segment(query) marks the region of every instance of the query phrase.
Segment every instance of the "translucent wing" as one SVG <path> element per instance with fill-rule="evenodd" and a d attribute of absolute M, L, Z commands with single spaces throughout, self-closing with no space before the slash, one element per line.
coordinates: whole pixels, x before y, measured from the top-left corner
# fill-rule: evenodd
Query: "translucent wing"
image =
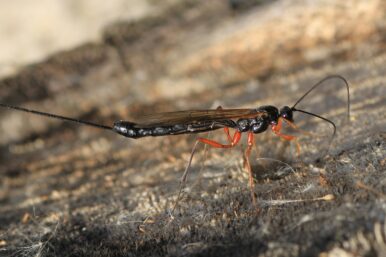
<path fill-rule="evenodd" d="M 263 111 L 259 111 L 255 109 L 218 109 L 214 110 L 193 110 L 172 112 L 168 112 L 152 114 L 143 116 L 142 118 L 136 121 L 136 126 L 139 127 L 169 126 L 173 125 L 182 124 L 191 124 L 205 122 L 227 120 L 231 119 L 248 118 L 252 118 L 260 116 L 266 113 Z"/>

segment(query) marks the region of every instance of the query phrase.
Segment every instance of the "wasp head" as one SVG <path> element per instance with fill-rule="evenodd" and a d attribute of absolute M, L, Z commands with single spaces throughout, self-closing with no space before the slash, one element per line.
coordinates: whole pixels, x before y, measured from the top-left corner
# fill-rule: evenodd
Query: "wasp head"
<path fill-rule="evenodd" d="M 280 113 L 279 116 L 291 122 L 293 122 L 293 111 L 290 107 L 286 106 L 284 106 L 284 107 L 280 109 Z"/>

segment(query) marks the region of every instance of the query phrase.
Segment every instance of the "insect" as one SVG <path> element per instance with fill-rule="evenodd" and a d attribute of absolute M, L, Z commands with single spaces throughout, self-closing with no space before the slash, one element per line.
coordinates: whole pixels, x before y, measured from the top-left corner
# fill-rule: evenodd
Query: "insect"
<path fill-rule="evenodd" d="M 350 116 L 350 98 L 349 85 L 346 79 L 339 75 L 331 75 L 321 80 L 310 88 L 305 94 L 298 99 L 292 107 L 285 106 L 280 109 L 274 106 L 269 105 L 248 109 L 224 109 L 220 107 L 210 110 L 192 110 L 151 114 L 143 117 L 142 119 L 136 122 L 119 120 L 111 126 L 102 125 L 92 122 L 29 109 L 21 107 L 0 103 L 0 107 L 7 108 L 66 121 L 73 122 L 98 128 L 112 131 L 129 138 L 135 139 L 152 136 L 151 137 L 198 133 L 216 130 L 223 129 L 226 135 L 227 143 L 225 144 L 206 138 L 201 137 L 197 138 L 184 173 L 181 179 L 181 185 L 185 183 L 190 166 L 198 143 L 202 143 L 215 148 L 231 148 L 237 145 L 241 138 L 242 133 L 247 133 L 247 146 L 244 155 L 246 161 L 245 165 L 249 175 L 249 185 L 251 189 L 251 199 L 256 206 L 256 198 L 253 192 L 254 184 L 253 175 L 249 161 L 249 157 L 254 143 L 254 136 L 265 131 L 270 127 L 273 133 L 285 140 L 296 142 L 298 155 L 300 151 L 300 146 L 295 135 L 283 134 L 281 130 L 284 122 L 294 129 L 298 129 L 294 122 L 293 113 L 299 112 L 310 115 L 329 123 L 333 129 L 333 133 L 329 143 L 331 142 L 335 135 L 336 131 L 336 126 L 334 122 L 324 117 L 304 110 L 295 108 L 302 100 L 314 90 L 328 80 L 333 79 L 339 79 L 343 81 L 347 90 L 347 115 Z M 230 133 L 230 128 L 236 130 L 232 136 Z"/>

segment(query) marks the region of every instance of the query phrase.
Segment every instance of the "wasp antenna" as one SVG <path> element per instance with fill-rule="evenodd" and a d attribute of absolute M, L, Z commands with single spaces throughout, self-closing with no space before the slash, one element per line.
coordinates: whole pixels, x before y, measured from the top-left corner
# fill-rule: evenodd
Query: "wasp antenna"
<path fill-rule="evenodd" d="M 343 76 L 339 75 L 330 75 L 321 80 L 314 85 L 301 97 L 297 100 L 297 102 L 293 105 L 291 109 L 294 110 L 295 110 L 296 105 L 300 103 L 306 96 L 319 86 L 323 84 L 326 81 L 332 79 L 338 79 L 342 80 L 345 84 L 347 91 L 347 114 L 348 120 L 350 117 L 350 94 L 349 85 L 347 81 Z M 331 123 L 332 122 L 320 116 L 319 117 L 319 118 L 323 119 Z M 306 113 L 317 117 L 318 117 L 317 115 L 309 113 Z M 307 112 L 302 111 L 305 113 Z"/>
<path fill-rule="evenodd" d="M 336 126 L 334 122 L 324 117 L 313 113 L 298 109 L 292 108 L 293 111 L 297 111 L 300 112 L 316 117 L 325 121 L 329 123 L 333 126 L 333 137 L 335 136 L 336 130 Z"/>
<path fill-rule="evenodd" d="M 292 108 L 293 111 L 297 111 L 308 115 L 313 116 L 320 119 L 325 121 L 329 123 L 333 126 L 333 134 L 330 140 L 329 141 L 327 150 L 327 152 L 331 144 L 333 139 L 334 139 L 336 132 L 336 126 L 334 122 L 324 117 L 313 113 L 298 109 Z"/>
<path fill-rule="evenodd" d="M 95 127 L 101 129 L 109 130 L 113 130 L 113 128 L 109 126 L 104 125 L 91 122 L 73 118 L 58 115 L 50 113 L 33 110 L 21 107 L 0 103 L 0 107 L 11 109 L 19 111 L 47 117 L 56 119 L 64 121 L 67 121 L 84 125 Z"/>

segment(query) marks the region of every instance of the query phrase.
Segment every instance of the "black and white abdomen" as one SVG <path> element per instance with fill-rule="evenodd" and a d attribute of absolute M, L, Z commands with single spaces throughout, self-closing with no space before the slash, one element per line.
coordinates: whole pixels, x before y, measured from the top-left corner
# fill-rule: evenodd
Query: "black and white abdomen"
<path fill-rule="evenodd" d="M 126 137 L 133 138 L 138 138 L 150 136 L 161 136 L 174 134 L 178 134 L 186 130 L 186 126 L 184 125 L 165 126 L 145 127 L 137 127 L 137 124 L 135 123 L 130 122 L 126 121 L 119 121 L 114 123 L 114 125 L 113 130 L 118 133 Z"/>
<path fill-rule="evenodd" d="M 197 133 L 215 130 L 220 128 L 229 127 L 235 127 L 236 125 L 233 121 L 229 120 L 223 120 L 225 121 L 207 122 L 197 122 L 189 124 L 179 124 L 156 126 L 142 126 L 142 125 L 127 121 L 118 121 L 114 123 L 113 130 L 119 134 L 123 135 L 123 136 L 136 139 L 137 138 L 152 136 L 154 137 L 158 136 L 173 135 L 184 134 Z"/>

